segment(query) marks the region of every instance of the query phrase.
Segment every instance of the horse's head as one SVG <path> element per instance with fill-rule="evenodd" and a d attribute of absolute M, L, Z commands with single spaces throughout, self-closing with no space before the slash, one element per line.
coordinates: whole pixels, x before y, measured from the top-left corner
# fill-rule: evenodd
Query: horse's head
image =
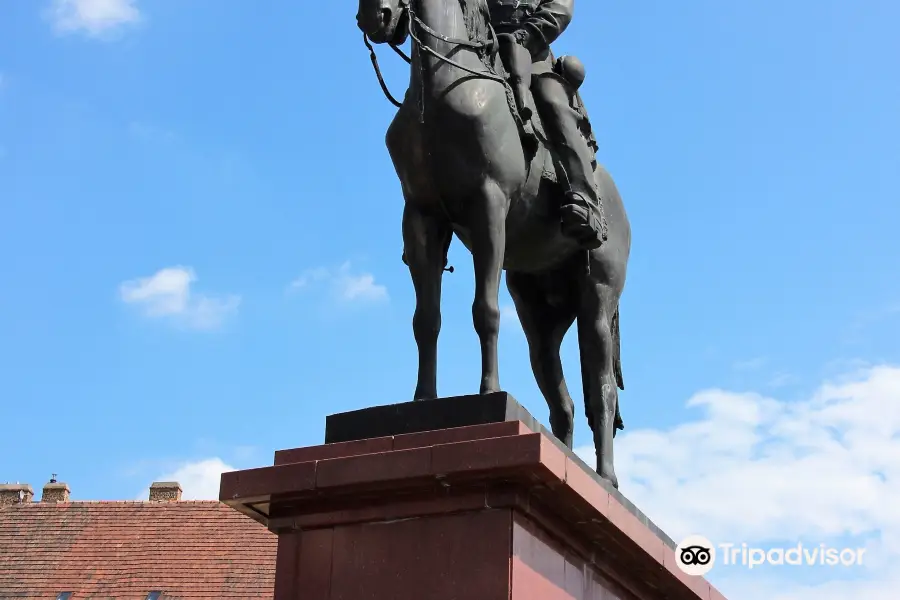
<path fill-rule="evenodd" d="M 404 42 L 408 34 L 408 25 L 407 10 L 410 0 L 359 0 L 359 9 L 357 15 L 357 23 L 360 29 L 375 43 L 391 43 L 398 46 Z"/>

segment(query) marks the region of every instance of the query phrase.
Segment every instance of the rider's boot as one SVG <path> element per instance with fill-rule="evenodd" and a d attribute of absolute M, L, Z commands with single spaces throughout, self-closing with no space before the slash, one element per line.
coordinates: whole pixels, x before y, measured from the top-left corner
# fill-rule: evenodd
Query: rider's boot
<path fill-rule="evenodd" d="M 594 152 L 581 133 L 583 114 L 572 106 L 572 91 L 558 76 L 546 76 L 536 79 L 534 98 L 538 105 L 548 139 L 559 169 L 559 180 L 565 191 L 560 208 L 561 227 L 563 234 L 573 239 L 584 248 L 590 250 L 600 247 L 607 237 L 607 227 L 602 205 L 594 178 Z"/>
<path fill-rule="evenodd" d="M 583 248 L 590 250 L 600 247 L 607 238 L 607 226 L 603 209 L 594 180 L 594 172 L 591 153 L 588 146 L 578 133 L 578 143 L 566 145 L 558 150 L 558 157 L 568 179 L 569 187 L 564 196 L 563 204 L 560 208 L 561 226 L 563 233 L 577 241 Z"/>

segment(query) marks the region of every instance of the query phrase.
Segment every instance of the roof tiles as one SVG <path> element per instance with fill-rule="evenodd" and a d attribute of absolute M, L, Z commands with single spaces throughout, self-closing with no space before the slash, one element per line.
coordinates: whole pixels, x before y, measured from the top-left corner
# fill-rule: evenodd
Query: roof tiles
<path fill-rule="evenodd" d="M 55 598 L 60 592 L 73 591 L 72 600 L 145 600 L 149 591 L 162 590 L 161 600 L 216 598 L 249 600 L 271 598 L 273 593 L 277 537 L 259 524 L 219 502 L 181 501 L 177 502 L 74 502 L 54 504 L 28 503 L 0 508 L 0 600 Z"/>

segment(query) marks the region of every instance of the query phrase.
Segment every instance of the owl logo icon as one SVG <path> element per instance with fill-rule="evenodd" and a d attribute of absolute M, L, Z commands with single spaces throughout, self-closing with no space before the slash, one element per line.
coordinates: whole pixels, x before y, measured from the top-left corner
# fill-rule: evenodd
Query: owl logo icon
<path fill-rule="evenodd" d="M 699 576 L 705 575 L 713 568 L 715 561 L 715 547 L 712 542 L 701 536 L 693 535 L 684 539 L 681 543 L 676 546 L 675 553 L 676 563 L 681 570 L 688 575 Z"/>

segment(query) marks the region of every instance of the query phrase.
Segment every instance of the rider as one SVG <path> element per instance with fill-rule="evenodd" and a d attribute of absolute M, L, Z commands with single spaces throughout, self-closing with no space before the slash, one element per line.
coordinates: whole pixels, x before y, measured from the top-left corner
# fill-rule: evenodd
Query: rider
<path fill-rule="evenodd" d="M 531 89 L 535 105 L 541 117 L 548 140 L 567 176 L 570 188 L 561 207 L 562 231 L 588 249 L 598 248 L 603 242 L 605 236 L 600 199 L 594 183 L 593 155 L 579 128 L 581 115 L 573 106 L 574 90 L 558 75 L 554 73 L 550 47 L 572 21 L 575 0 L 488 0 L 492 24 L 499 35 L 501 56 L 512 73 L 511 82 L 518 97 L 517 102 L 522 106 L 521 87 L 516 79 L 531 79 Z M 531 60 L 531 73 L 522 73 L 521 53 Z M 522 116 L 527 121 L 527 109 Z"/>

